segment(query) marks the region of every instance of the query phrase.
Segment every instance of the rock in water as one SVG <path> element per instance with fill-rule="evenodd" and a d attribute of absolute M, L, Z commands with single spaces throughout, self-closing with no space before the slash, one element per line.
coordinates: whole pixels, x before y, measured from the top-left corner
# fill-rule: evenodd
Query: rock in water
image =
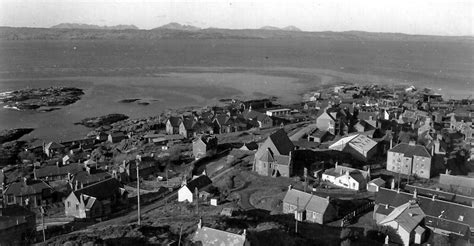
<path fill-rule="evenodd" d="M 83 120 L 74 124 L 83 125 L 90 128 L 95 128 L 103 126 L 112 124 L 116 122 L 124 120 L 129 118 L 129 117 L 123 114 L 108 114 L 108 115 L 83 119 Z"/>

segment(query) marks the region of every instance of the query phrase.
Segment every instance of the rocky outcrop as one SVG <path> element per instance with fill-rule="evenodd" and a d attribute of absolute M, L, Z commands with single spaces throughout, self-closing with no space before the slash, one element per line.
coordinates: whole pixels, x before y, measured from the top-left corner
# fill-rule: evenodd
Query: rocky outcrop
<path fill-rule="evenodd" d="M 121 114 L 108 114 L 108 115 L 83 119 L 83 120 L 74 124 L 83 125 L 90 128 L 95 128 L 99 127 L 113 124 L 113 123 L 128 119 L 129 117 L 125 115 Z"/>
<path fill-rule="evenodd" d="M 7 94 L 2 98 L 0 100 L 5 103 L 7 108 L 11 108 L 21 110 L 38 110 L 43 107 L 50 107 L 65 106 L 74 103 L 79 100 L 84 93 L 82 89 L 70 87 L 51 87 L 47 88 L 38 88 L 24 89 L 11 92 Z"/>
<path fill-rule="evenodd" d="M 11 129 L 1 130 L 0 133 L 0 144 L 16 140 L 27 134 L 28 134 L 34 130 L 35 129 L 29 128 L 19 128 L 17 129 Z"/>

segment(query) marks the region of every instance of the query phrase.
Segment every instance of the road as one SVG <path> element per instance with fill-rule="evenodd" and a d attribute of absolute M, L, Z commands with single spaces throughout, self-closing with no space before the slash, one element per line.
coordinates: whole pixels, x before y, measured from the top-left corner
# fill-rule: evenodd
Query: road
<path fill-rule="evenodd" d="M 132 210 L 124 215 L 101 222 L 88 227 L 87 229 L 80 231 L 82 232 L 90 230 L 96 228 L 98 228 L 110 225 L 126 224 L 137 220 L 137 210 Z M 149 205 L 141 206 L 141 213 L 142 215 L 153 210 L 158 208 L 166 204 L 166 201 L 173 199 L 177 199 L 177 190 L 159 200 Z M 235 167 L 231 167 L 222 172 L 215 176 L 210 178 L 213 182 L 220 177 L 233 170 Z"/>
<path fill-rule="evenodd" d="M 300 129 L 293 134 L 289 137 L 291 141 L 299 141 L 304 135 L 308 134 L 312 131 L 317 128 L 317 125 L 315 124 L 310 124 Z"/>

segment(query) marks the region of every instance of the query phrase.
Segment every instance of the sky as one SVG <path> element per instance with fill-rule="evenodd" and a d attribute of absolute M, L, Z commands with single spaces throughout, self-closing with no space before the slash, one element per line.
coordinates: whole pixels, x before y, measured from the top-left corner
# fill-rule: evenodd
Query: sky
<path fill-rule="evenodd" d="M 257 28 L 264 26 L 271 26 L 282 27 L 293 25 L 305 31 L 345 31 L 354 30 L 376 32 L 394 32 L 415 34 L 462 36 L 466 35 L 474 36 L 474 0 L 308 0 L 232 0 L 91 0 L 0 0 L 0 26 L 29 27 L 48 27 L 61 23 L 78 23 L 104 25 L 132 24 L 142 29 L 151 29 L 172 22 L 197 26 L 203 28 L 211 27 L 236 29 Z"/>

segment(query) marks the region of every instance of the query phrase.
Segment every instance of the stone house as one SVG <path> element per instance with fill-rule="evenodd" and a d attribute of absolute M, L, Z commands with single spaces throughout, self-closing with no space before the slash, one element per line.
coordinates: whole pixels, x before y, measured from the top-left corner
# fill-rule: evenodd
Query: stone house
<path fill-rule="evenodd" d="M 202 135 L 195 139 L 192 144 L 193 148 L 193 156 L 194 156 L 196 160 L 206 156 L 211 156 L 217 153 L 217 146 L 218 144 L 217 139 L 215 136 L 207 135 Z"/>
<path fill-rule="evenodd" d="M 260 145 L 254 157 L 253 166 L 253 171 L 257 172 L 259 175 L 268 176 L 279 176 L 290 177 L 292 174 L 291 157 L 291 153 L 295 148 L 295 147 L 289 138 L 287 134 L 283 129 L 279 129 L 268 137 L 263 144 Z"/>
<path fill-rule="evenodd" d="M 300 221 L 304 221 L 313 223 L 324 224 L 331 221 L 336 218 L 337 212 L 335 208 L 331 203 L 329 197 L 326 198 L 315 195 L 294 189 L 290 186 L 283 200 L 283 214 L 294 214 L 296 220 Z"/>
<path fill-rule="evenodd" d="M 424 146 L 415 144 L 413 141 L 409 143 L 401 143 L 397 145 L 391 149 L 387 151 L 387 170 L 390 171 L 407 175 L 415 175 L 419 177 L 429 179 L 431 176 L 431 167 L 432 157 Z"/>
<path fill-rule="evenodd" d="M 81 189 L 76 190 L 71 192 L 64 202 L 65 206 L 65 216 L 86 219 L 100 218 L 109 215 L 123 206 L 127 205 L 128 201 L 128 193 L 122 186 L 119 181 L 113 178 L 111 178 L 96 183 Z"/>

